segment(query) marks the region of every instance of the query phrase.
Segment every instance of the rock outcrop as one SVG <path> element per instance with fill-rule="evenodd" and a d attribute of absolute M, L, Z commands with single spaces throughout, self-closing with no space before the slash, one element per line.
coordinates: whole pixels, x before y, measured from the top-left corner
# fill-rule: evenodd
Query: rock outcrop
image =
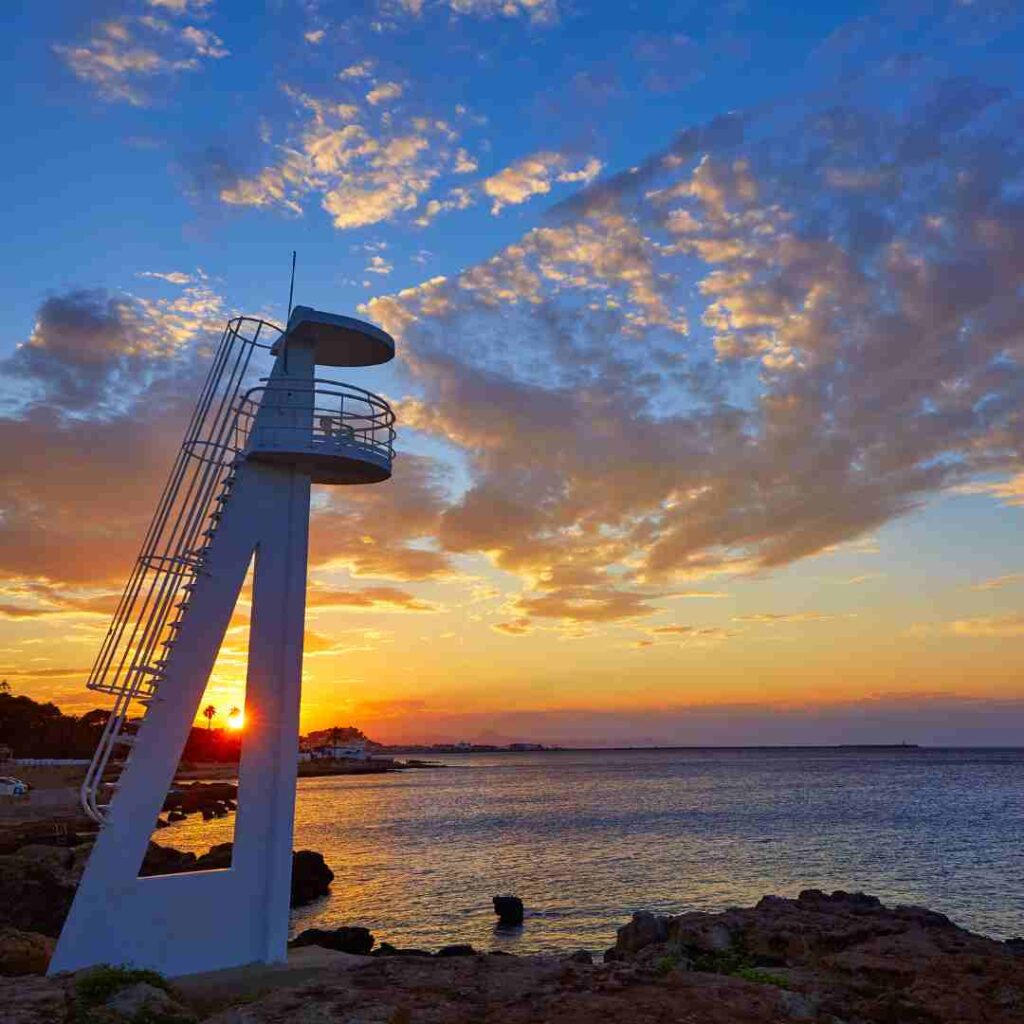
<path fill-rule="evenodd" d="M 70 907 L 85 861 L 84 852 L 77 848 L 36 845 L 28 845 L 15 852 L 0 857 L 0 926 L 57 937 Z"/>
<path fill-rule="evenodd" d="M 681 970 L 719 974 L 763 982 L 789 992 L 788 1002 L 800 1005 L 807 1013 L 849 1021 L 944 1024 L 1016 1024 L 1024 1023 L 1024 964 L 1009 945 L 967 932 L 941 914 L 917 906 L 885 907 L 877 898 L 860 893 L 803 891 L 796 900 L 766 896 L 753 908 L 663 917 L 640 913 L 619 931 L 616 944 L 606 955 L 609 960 L 646 963 L 668 972 Z"/>
<path fill-rule="evenodd" d="M 513 895 L 495 895 L 493 899 L 494 912 L 498 916 L 500 925 L 508 927 L 515 927 L 523 924 L 524 916 L 524 907 L 522 899 Z"/>
<path fill-rule="evenodd" d="M 327 930 L 313 928 L 305 930 L 289 943 L 289 948 L 298 948 L 306 946 L 317 946 L 356 955 L 369 955 L 374 945 L 375 939 L 371 932 L 365 927 L 353 926 Z"/>
<path fill-rule="evenodd" d="M 305 905 L 320 897 L 327 895 L 330 885 L 334 878 L 334 874 L 324 860 L 323 855 L 315 851 L 300 850 L 293 853 L 293 862 L 291 884 L 291 906 L 296 907 Z"/>
<path fill-rule="evenodd" d="M 92 845 L 88 843 L 72 847 L 32 844 L 0 857 L 0 928 L 10 928 L 56 938 L 68 913 Z M 200 856 L 150 841 L 140 872 L 143 877 L 231 867 L 232 843 L 219 844 Z M 327 894 L 334 875 L 321 854 L 314 851 L 298 851 L 293 854 L 291 906 L 300 906 Z"/>
<path fill-rule="evenodd" d="M 1 928 L 0 933 L 0 975 L 13 976 L 44 974 L 49 964 L 55 945 L 55 940 L 48 936 L 35 932 L 20 931 L 12 928 Z"/>

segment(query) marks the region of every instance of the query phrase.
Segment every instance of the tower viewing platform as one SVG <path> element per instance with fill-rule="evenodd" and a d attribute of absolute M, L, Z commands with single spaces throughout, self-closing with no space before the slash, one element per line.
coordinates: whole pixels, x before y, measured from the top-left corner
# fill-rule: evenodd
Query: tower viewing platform
<path fill-rule="evenodd" d="M 316 378 L 310 382 L 297 382 L 286 379 L 272 380 L 247 392 L 241 400 L 239 418 L 251 421 L 250 430 L 240 423 L 240 430 L 248 436 L 245 457 L 263 462 L 294 465 L 308 473 L 314 484 L 356 484 L 380 482 L 390 477 L 395 433 L 393 411 L 384 399 L 364 389 L 327 379 Z"/>
<path fill-rule="evenodd" d="M 244 457 L 261 462 L 292 465 L 309 474 L 313 484 L 359 484 L 380 482 L 391 476 L 395 416 L 385 399 L 368 391 L 334 379 L 314 376 L 316 366 L 375 366 L 394 358 L 394 342 L 386 332 L 364 321 L 300 306 L 293 311 L 287 328 L 270 349 L 278 358 L 275 373 L 239 399 L 237 435 L 245 438 Z"/>

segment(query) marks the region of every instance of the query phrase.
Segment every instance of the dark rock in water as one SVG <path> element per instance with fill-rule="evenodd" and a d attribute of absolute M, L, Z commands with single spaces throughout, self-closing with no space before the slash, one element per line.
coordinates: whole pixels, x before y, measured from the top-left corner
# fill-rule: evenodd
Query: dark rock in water
<path fill-rule="evenodd" d="M 210 806 L 204 806 L 200 809 L 203 820 L 206 821 L 212 820 L 214 816 L 214 812 Z"/>
<path fill-rule="evenodd" d="M 177 810 L 172 810 L 168 813 L 167 820 L 170 822 L 175 822 L 187 820 L 187 816 L 183 811 Z"/>
<path fill-rule="evenodd" d="M 293 853 L 293 860 L 291 884 L 291 907 L 302 906 L 328 893 L 330 885 L 334 878 L 334 874 L 328 866 L 320 853 L 308 850 L 301 850 Z"/>
<path fill-rule="evenodd" d="M 332 930 L 308 929 L 304 931 L 288 944 L 290 948 L 298 948 L 306 946 L 317 946 L 352 954 L 365 956 L 370 954 L 375 940 L 371 932 L 366 927 L 355 926 L 351 927 L 341 927 Z"/>
<path fill-rule="evenodd" d="M 512 895 L 499 895 L 493 897 L 494 912 L 498 915 L 500 925 L 511 926 L 517 926 L 522 925 L 524 918 L 524 906 L 522 901 L 519 897 Z"/>
<path fill-rule="evenodd" d="M 209 870 L 226 869 L 231 867 L 233 846 L 232 841 L 212 846 L 209 851 L 198 858 L 195 865 L 195 870 Z"/>
<path fill-rule="evenodd" d="M 150 841 L 140 872 L 140 876 L 148 876 L 172 874 L 195 870 L 197 861 L 196 854 L 189 852 L 183 852 L 173 848 L 163 846 Z"/>
<path fill-rule="evenodd" d="M 168 827 L 169 821 L 159 818 L 155 821 L 155 829 L 159 830 Z"/>
<path fill-rule="evenodd" d="M 378 949 L 374 950 L 371 955 L 375 957 L 387 957 L 398 956 L 428 958 L 434 956 L 430 951 L 414 948 L 398 948 L 387 942 L 382 942 Z"/>
<path fill-rule="evenodd" d="M 1010 951 L 1018 955 L 1024 956 L 1024 937 L 1016 936 L 1005 941 L 1005 945 L 1010 949 Z"/>
<path fill-rule="evenodd" d="M 438 950 L 437 957 L 450 957 L 471 956 L 476 955 L 476 951 L 472 945 L 468 944 L 453 944 L 442 947 Z"/>

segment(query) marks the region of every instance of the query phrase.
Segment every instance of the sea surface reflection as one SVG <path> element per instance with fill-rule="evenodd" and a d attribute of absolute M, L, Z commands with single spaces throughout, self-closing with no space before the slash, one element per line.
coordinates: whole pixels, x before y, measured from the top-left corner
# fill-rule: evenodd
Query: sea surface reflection
<path fill-rule="evenodd" d="M 293 929 L 361 924 L 395 945 L 435 948 L 452 941 L 518 952 L 608 947 L 616 929 L 636 908 L 668 913 L 750 904 L 766 893 L 794 895 L 803 887 L 861 889 L 890 902 L 919 903 L 943 912 L 966 927 L 998 937 L 1024 933 L 1024 750 L 832 749 L 582 751 L 444 756 L 450 767 L 388 775 L 303 779 L 298 784 L 296 847 L 322 851 L 337 876 L 329 898 L 293 913 Z M 159 842 L 197 851 L 231 838 L 233 819 L 202 822 L 196 816 L 157 835 Z M 505 890 L 521 895 L 528 908 L 522 931 L 496 932 L 490 897 Z"/>

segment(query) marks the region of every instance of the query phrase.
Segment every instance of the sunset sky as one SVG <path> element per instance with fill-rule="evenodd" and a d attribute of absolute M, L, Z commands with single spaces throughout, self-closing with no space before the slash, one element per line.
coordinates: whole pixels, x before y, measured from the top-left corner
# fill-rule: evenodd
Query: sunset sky
<path fill-rule="evenodd" d="M 1024 735 L 1024 142 L 1022 7 L 999 0 L 940 4 L 598 3 L 585 0 L 107 0 L 16 4 L 6 20 L 5 245 L 0 345 L 0 674 L 17 691 L 81 712 L 100 703 L 83 685 L 195 401 L 211 338 L 239 311 L 284 321 L 291 249 L 298 249 L 297 302 L 372 319 L 397 337 L 398 358 L 386 367 L 340 375 L 393 401 L 401 426 L 393 480 L 375 487 L 315 489 L 302 727 L 356 724 L 377 740 L 536 740 L 561 744 L 899 742 L 1018 745 Z M 244 698 L 244 605 L 206 696 L 225 712 Z"/>

